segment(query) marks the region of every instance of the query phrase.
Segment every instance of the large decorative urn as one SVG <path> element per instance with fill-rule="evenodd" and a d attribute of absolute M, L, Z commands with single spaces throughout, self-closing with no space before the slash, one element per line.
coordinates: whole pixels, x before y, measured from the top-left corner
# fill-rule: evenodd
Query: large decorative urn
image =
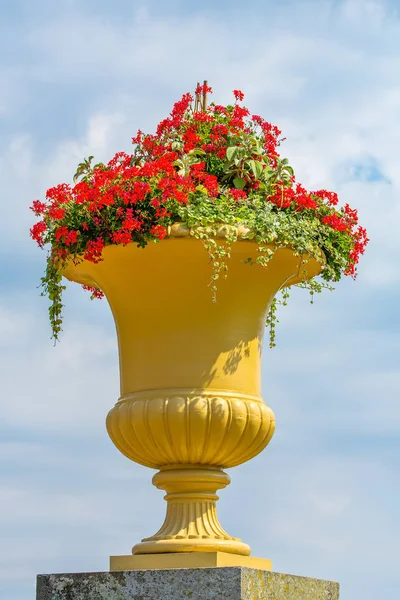
<path fill-rule="evenodd" d="M 258 255 L 257 243 L 248 239 L 240 239 L 232 244 L 227 277 L 219 281 L 216 301 L 213 302 L 209 284 L 212 272 L 209 256 L 202 242 L 191 235 L 188 229 L 178 223 L 169 228 L 169 236 L 158 244 L 150 243 L 143 249 L 132 243 L 126 246 L 112 245 L 105 248 L 102 261 L 96 264 L 86 261 L 66 267 L 65 275 L 68 279 L 100 288 L 107 298 L 114 317 L 118 339 L 120 374 L 120 398 L 107 416 L 107 430 L 115 446 L 132 461 L 159 471 L 153 476 L 153 484 L 166 492 L 167 510 L 165 520 L 159 531 L 133 547 L 133 554 L 221 552 L 245 556 L 250 554 L 250 546 L 225 532 L 219 522 L 216 512 L 217 491 L 230 484 L 230 478 L 224 470 L 244 463 L 258 454 L 267 446 L 274 432 L 275 422 L 273 413 L 261 397 L 261 356 L 266 315 L 273 298 L 279 289 L 318 274 L 322 266 L 316 259 L 295 255 L 291 248 L 278 248 L 267 267 L 244 263 L 248 259 L 255 261 Z M 222 227 L 220 244 L 225 243 Z"/>

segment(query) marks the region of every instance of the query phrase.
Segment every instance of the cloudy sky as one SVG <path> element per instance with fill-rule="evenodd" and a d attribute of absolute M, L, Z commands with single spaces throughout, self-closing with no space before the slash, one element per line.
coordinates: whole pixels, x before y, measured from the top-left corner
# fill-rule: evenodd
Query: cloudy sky
<path fill-rule="evenodd" d="M 27 206 L 57 182 L 70 182 L 77 162 L 90 153 L 105 161 L 118 150 L 130 150 L 130 138 L 139 128 L 151 131 L 182 93 L 192 90 L 198 80 L 209 79 L 217 102 L 229 103 L 233 88 L 244 90 L 247 107 L 279 126 L 287 138 L 282 150 L 296 169 L 297 178 L 312 189 L 323 187 L 337 191 L 342 201 L 356 206 L 371 238 L 357 281 L 345 280 L 311 306 L 305 292 L 293 293 L 290 306 L 282 311 L 276 349 L 263 355 L 263 395 L 276 412 L 277 433 L 267 450 L 251 462 L 231 471 L 232 485 L 221 493 L 219 513 L 224 528 L 251 544 L 255 556 L 271 558 L 276 571 L 341 581 L 341 600 L 398 600 L 400 411 L 400 321 L 398 315 L 400 284 L 400 179 L 399 156 L 400 124 L 400 13 L 398 0 L 276 0 L 188 2 L 184 0 L 0 0 L 0 275 L 0 565 L 0 597 L 6 600 L 33 599 L 36 573 L 107 570 L 109 554 L 125 554 L 141 538 L 156 532 L 165 514 L 162 494 L 151 485 L 152 471 L 128 461 L 112 445 L 103 427 L 106 413 L 118 397 L 117 351 L 112 319 L 106 302 L 94 302 L 77 286 L 68 286 L 63 337 L 57 348 L 51 345 L 46 303 L 37 289 L 46 259 L 29 238 L 28 230 L 33 218 Z"/>

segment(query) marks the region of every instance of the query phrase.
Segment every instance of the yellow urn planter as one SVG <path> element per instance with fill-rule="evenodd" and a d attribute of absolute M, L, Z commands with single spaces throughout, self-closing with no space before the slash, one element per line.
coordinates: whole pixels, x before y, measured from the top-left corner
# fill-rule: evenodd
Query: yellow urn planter
<path fill-rule="evenodd" d="M 150 243 L 143 250 L 132 243 L 126 246 L 110 245 L 103 252 L 103 261 L 96 264 L 86 261 L 66 267 L 64 274 L 68 279 L 100 288 L 106 296 L 114 317 L 118 337 L 121 393 L 119 400 L 107 417 L 107 430 L 114 444 L 125 456 L 142 465 L 158 470 L 153 479 L 153 484 L 166 492 L 167 510 L 165 521 L 158 533 L 133 546 L 133 554 L 219 551 L 247 556 L 251 547 L 222 530 L 216 514 L 217 490 L 228 486 L 230 479 L 223 469 L 240 465 L 260 453 L 270 441 L 276 427 L 273 412 L 261 398 L 261 355 L 266 315 L 273 297 L 281 287 L 294 284 L 319 273 L 322 265 L 315 259 L 304 260 L 289 248 L 278 248 L 267 267 L 245 264 L 245 259 L 258 257 L 257 243 L 243 238 L 232 244 L 227 278 L 218 282 L 217 302 L 213 302 L 209 284 L 212 271 L 208 254 L 202 242 L 194 238 L 183 226 L 176 224 L 169 229 L 169 236 L 158 244 Z"/>

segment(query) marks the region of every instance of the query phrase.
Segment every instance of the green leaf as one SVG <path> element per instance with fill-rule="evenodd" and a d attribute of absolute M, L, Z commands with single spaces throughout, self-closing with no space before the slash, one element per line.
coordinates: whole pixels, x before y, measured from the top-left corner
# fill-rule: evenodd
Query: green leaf
<path fill-rule="evenodd" d="M 262 165 L 259 161 L 251 160 L 246 163 L 249 165 L 256 180 L 258 180 L 262 174 L 264 170 Z"/>
<path fill-rule="evenodd" d="M 238 189 L 243 189 L 246 184 L 246 180 L 242 178 L 238 177 L 236 177 L 233 181 L 234 186 Z"/>
<path fill-rule="evenodd" d="M 191 150 L 187 153 L 190 155 L 205 155 L 206 153 L 205 151 L 200 148 L 196 148 Z"/>
<path fill-rule="evenodd" d="M 263 178 L 266 182 L 267 181 L 272 178 L 275 172 L 272 170 L 264 170 L 263 173 Z"/>
<path fill-rule="evenodd" d="M 226 151 L 226 155 L 229 162 L 230 161 L 235 157 L 238 152 L 239 148 L 236 146 L 231 146 L 233 147 L 228 147 Z"/>
<path fill-rule="evenodd" d="M 252 172 L 255 178 L 257 178 L 257 174 L 256 163 L 254 160 L 248 160 L 250 161 L 246 161 L 247 166 L 248 165 Z"/>
<path fill-rule="evenodd" d="M 180 159 L 175 160 L 172 164 L 175 166 L 178 166 L 180 168 L 184 167 L 184 164 L 182 160 Z"/>
<path fill-rule="evenodd" d="M 256 138 L 252 138 L 252 143 L 255 148 L 255 152 L 260 155 L 261 153 L 262 155 L 262 148 L 258 139 Z"/>

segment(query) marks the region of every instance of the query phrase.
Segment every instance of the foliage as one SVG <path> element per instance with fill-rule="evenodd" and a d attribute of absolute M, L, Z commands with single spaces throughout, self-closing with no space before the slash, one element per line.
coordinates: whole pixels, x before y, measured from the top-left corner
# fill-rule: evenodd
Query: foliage
<path fill-rule="evenodd" d="M 73 186 L 61 184 L 47 190 L 46 202 L 35 200 L 31 208 L 40 219 L 31 229 L 31 235 L 41 247 L 49 245 L 46 274 L 42 279 L 43 294 L 49 296 L 51 303 L 49 311 L 53 335 L 57 341 L 61 329 L 62 291 L 62 271 L 68 260 L 99 262 L 105 245 L 135 243 L 143 248 L 151 241 L 157 242 L 166 236 L 168 226 L 179 220 L 191 228 L 194 235 L 203 241 L 212 260 L 213 268 L 211 287 L 215 296 L 218 277 L 226 275 L 229 263 L 230 244 L 237 242 L 234 232 L 226 238 L 227 244 L 217 243 L 214 232 L 221 223 L 235 231 L 238 225 L 246 226 L 259 246 L 258 264 L 267 265 L 277 247 L 290 245 L 297 253 L 311 255 L 324 263 L 320 280 L 313 279 L 299 286 L 309 288 L 312 294 L 339 280 L 343 274 L 355 277 L 357 263 L 368 242 L 366 230 L 358 225 L 357 212 L 346 205 L 337 209 L 338 199 L 336 193 L 322 190 L 308 192 L 296 179 L 287 159 L 279 157 L 278 149 L 282 140 L 280 130 L 241 105 L 243 93 L 234 89 L 235 103 L 227 106 L 212 104 L 204 110 L 194 112 L 191 94 L 186 94 L 174 106 L 170 115 L 159 124 L 155 134 L 144 134 L 140 131 L 131 139 L 135 147 L 131 156 L 119 151 L 108 164 L 99 163 L 92 166 L 93 157 L 84 160 L 78 167 Z M 277 301 L 273 301 L 267 321 L 270 331 L 270 346 L 274 345 Z M 206 94 L 212 90 L 205 85 L 197 87 L 196 94 Z M 96 297 L 101 297 L 101 291 L 85 286 Z M 281 303 L 286 304 L 286 291 Z"/>

